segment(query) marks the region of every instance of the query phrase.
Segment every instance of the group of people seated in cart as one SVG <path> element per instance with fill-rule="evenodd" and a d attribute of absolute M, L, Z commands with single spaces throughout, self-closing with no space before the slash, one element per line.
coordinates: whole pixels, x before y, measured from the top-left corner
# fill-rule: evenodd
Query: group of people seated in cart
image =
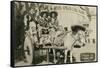
<path fill-rule="evenodd" d="M 49 43 L 53 42 L 53 36 L 55 35 L 54 32 L 58 32 L 56 31 L 60 29 L 59 28 L 57 17 L 58 13 L 54 11 L 50 12 L 50 13 L 46 11 L 42 11 L 44 12 L 41 12 L 39 18 L 37 20 L 33 20 L 29 22 L 27 22 L 26 29 L 27 27 L 29 32 L 30 30 L 29 34 L 30 32 L 33 36 L 35 34 L 37 37 L 37 43 L 43 44 L 43 43 L 47 44 L 45 43 Z M 26 17 L 29 18 L 29 16 Z M 26 32 L 27 34 L 27 31 Z M 51 37 L 52 37 L 52 38 L 51 39 Z"/>

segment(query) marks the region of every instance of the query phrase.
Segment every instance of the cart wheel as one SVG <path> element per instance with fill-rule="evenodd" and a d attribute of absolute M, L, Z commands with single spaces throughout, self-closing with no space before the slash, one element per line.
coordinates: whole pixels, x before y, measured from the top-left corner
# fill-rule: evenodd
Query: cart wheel
<path fill-rule="evenodd" d="M 34 49 L 31 41 L 27 36 L 24 43 L 24 48 L 25 58 L 27 63 L 32 64 L 33 60 L 33 51 Z"/>

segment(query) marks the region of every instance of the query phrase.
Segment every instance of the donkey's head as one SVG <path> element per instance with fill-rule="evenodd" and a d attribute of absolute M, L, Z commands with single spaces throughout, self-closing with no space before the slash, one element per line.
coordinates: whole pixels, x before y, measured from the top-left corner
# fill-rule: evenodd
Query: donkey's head
<path fill-rule="evenodd" d="M 86 40 L 85 35 L 85 29 L 86 31 L 85 27 L 78 25 L 73 26 L 71 27 L 72 31 L 72 34 L 75 40 L 76 41 L 74 45 L 81 46 L 85 46 L 85 38 Z"/>

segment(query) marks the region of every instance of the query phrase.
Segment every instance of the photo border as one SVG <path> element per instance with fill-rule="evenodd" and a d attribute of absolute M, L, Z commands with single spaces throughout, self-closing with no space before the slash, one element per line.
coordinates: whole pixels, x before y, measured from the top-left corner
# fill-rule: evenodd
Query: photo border
<path fill-rule="evenodd" d="M 10 41 L 11 45 L 10 54 L 11 52 L 10 57 L 10 66 L 13 67 L 27 67 L 34 66 L 32 67 L 37 66 L 42 66 L 55 65 L 63 65 L 67 64 L 65 65 L 70 64 L 75 64 L 88 63 L 93 63 L 98 62 L 98 6 L 96 5 L 91 5 L 77 4 L 73 4 L 63 3 L 59 3 L 47 2 L 43 2 L 29 1 L 12 1 L 10 2 L 11 6 L 11 18 L 10 16 L 11 20 L 11 30 L 10 28 L 11 32 L 10 31 L 11 35 L 10 33 L 11 38 Z M 13 20 L 11 19 L 15 16 L 12 15 L 14 14 L 13 10 L 14 12 L 13 7 L 13 3 L 15 2 L 19 2 L 32 3 L 38 3 L 49 4 L 62 5 L 68 5 L 79 6 L 83 6 L 96 7 L 96 61 L 88 62 L 78 62 L 70 63 L 56 64 L 49 64 L 37 65 L 31 64 L 33 65 L 26 65 L 22 66 L 24 65 L 19 66 L 15 66 L 14 59 L 14 51 L 15 47 L 14 43 L 15 45 L 15 40 L 14 39 L 16 38 L 16 34 L 12 31 L 14 31 L 14 24 L 15 24 Z"/>

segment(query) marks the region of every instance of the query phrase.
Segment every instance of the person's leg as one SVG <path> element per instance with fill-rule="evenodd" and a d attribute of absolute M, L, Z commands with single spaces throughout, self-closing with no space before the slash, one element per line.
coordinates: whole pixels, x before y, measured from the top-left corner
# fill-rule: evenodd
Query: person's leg
<path fill-rule="evenodd" d="M 70 49 L 70 63 L 74 62 L 73 61 L 72 55 L 72 51 Z"/>

